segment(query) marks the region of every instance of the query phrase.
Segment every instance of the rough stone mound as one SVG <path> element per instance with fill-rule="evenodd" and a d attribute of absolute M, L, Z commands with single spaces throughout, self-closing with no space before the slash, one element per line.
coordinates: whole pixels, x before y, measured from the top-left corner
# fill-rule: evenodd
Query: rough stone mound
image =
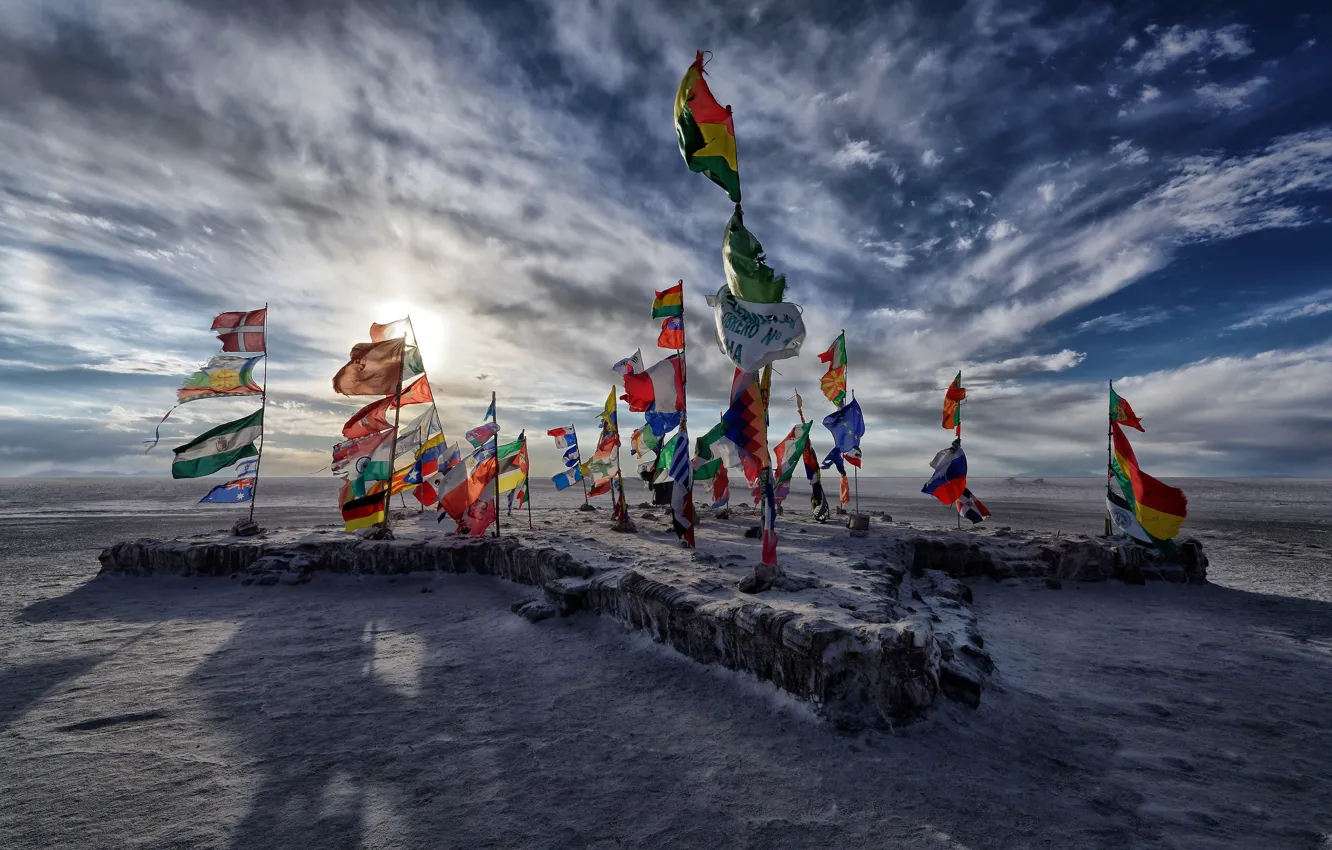
<path fill-rule="evenodd" d="M 1198 540 L 1185 540 L 1178 544 L 1176 560 L 1167 560 L 1155 550 L 1134 543 L 1108 539 L 1070 536 L 1049 538 L 1016 534 L 1004 527 L 989 535 L 981 536 L 966 532 L 939 532 L 908 539 L 913 573 L 918 575 L 924 570 L 938 570 L 955 577 L 986 576 L 995 580 L 1031 578 L 1093 582 L 1114 578 L 1133 584 L 1141 584 L 1149 580 L 1201 584 L 1206 582 L 1207 559 Z"/>
<path fill-rule="evenodd" d="M 748 672 L 810 702 L 840 728 L 898 724 L 927 711 L 941 692 L 972 705 L 978 703 L 985 665 L 963 656 L 959 645 L 978 646 L 974 617 L 962 600 L 970 596 L 967 588 L 943 572 L 912 580 L 904 568 L 886 560 L 856 567 L 878 602 L 864 609 L 848 603 L 856 617 L 835 623 L 815 610 L 797 611 L 739 595 L 714 582 L 698 581 L 685 588 L 671 586 L 625 566 L 598 570 L 555 548 L 527 546 L 518 540 L 435 538 L 374 541 L 341 538 L 276 544 L 261 540 L 218 542 L 140 540 L 116 544 L 101 553 L 102 572 L 141 575 L 239 576 L 255 584 L 299 584 L 316 572 L 390 575 L 425 571 L 481 573 L 543 588 L 545 601 L 527 600 L 515 609 L 530 620 L 585 611 L 613 617 L 696 660 Z M 772 585 L 771 594 L 797 593 L 818 581 L 800 576 Z M 897 601 L 910 583 L 911 604 Z"/>

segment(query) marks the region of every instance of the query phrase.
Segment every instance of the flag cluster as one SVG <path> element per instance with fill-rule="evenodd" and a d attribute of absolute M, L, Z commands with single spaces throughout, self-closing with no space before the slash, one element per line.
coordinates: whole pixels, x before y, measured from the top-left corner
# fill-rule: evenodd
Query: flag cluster
<path fill-rule="evenodd" d="M 254 371 L 265 355 L 266 307 L 259 310 L 221 313 L 213 319 L 212 328 L 217 334 L 223 353 L 212 358 L 186 379 L 177 393 L 177 405 L 204 399 L 263 395 L 264 387 L 255 380 Z M 206 476 L 250 458 L 258 458 L 262 439 L 264 409 L 241 418 L 221 424 L 173 450 L 172 478 L 193 478 Z M 201 499 L 201 503 L 238 503 L 252 500 L 259 466 L 255 459 L 238 470 L 236 478 L 211 490 Z M 159 423 L 158 429 L 172 413 L 174 406 Z M 149 451 L 159 442 L 156 437 L 148 446 Z"/>

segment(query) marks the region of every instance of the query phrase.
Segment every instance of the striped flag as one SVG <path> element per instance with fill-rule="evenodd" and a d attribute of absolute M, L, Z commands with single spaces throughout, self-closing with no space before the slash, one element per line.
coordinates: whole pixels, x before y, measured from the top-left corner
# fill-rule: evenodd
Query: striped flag
<path fill-rule="evenodd" d="M 672 504 L 673 528 L 684 544 L 689 548 L 695 548 L 695 514 L 692 495 L 693 479 L 686 427 L 682 425 L 673 443 L 673 454 L 671 459 L 670 472 L 673 484 L 671 500 Z"/>
<path fill-rule="evenodd" d="M 652 303 L 652 318 L 657 319 L 683 315 L 683 282 L 681 281 L 674 286 L 662 291 L 655 291 L 655 297 Z"/>
<path fill-rule="evenodd" d="M 773 487 L 771 472 L 765 470 L 761 477 L 761 485 L 764 497 L 761 501 L 762 520 L 761 563 L 766 566 L 776 566 L 778 537 L 776 530 L 776 497 Z"/>
<path fill-rule="evenodd" d="M 923 487 L 921 492 L 933 496 L 946 505 L 954 503 L 966 489 L 967 461 L 959 440 L 952 446 L 937 453 L 930 464 L 934 471 L 931 477 Z"/>

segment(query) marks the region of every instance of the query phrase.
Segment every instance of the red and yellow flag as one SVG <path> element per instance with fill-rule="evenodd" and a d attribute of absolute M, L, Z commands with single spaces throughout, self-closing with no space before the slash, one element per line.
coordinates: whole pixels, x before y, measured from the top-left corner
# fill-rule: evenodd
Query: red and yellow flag
<path fill-rule="evenodd" d="M 703 174 L 725 190 L 732 201 L 738 203 L 741 199 L 733 119 L 729 107 L 722 107 L 711 93 L 704 76 L 702 51 L 697 51 L 695 60 L 684 75 L 677 92 L 674 108 L 679 149 L 690 170 Z"/>
<path fill-rule="evenodd" d="M 960 385 L 961 374 L 959 370 L 954 380 L 947 390 L 943 406 L 942 423 L 943 428 L 954 428 L 957 436 L 961 435 L 960 403 L 966 399 L 966 389 Z"/>
<path fill-rule="evenodd" d="M 1134 513 L 1144 531 L 1156 540 L 1165 541 L 1176 536 L 1187 514 L 1187 499 L 1182 491 L 1168 485 L 1141 471 L 1132 447 L 1118 423 L 1111 422 L 1113 449 L 1113 470 L 1126 496 L 1131 493 Z"/>

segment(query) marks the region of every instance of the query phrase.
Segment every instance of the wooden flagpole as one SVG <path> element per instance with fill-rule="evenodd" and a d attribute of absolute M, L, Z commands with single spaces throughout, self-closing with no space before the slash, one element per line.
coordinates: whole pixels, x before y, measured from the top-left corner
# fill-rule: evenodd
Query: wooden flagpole
<path fill-rule="evenodd" d="M 686 334 L 685 311 L 683 288 L 683 280 L 679 279 L 678 283 L 681 288 L 681 312 L 680 316 L 681 334 L 681 347 L 679 351 L 682 383 L 681 388 L 681 397 L 682 410 L 680 431 L 687 436 L 687 385 L 688 365 L 685 352 L 687 343 Z M 685 451 L 686 463 L 690 463 L 690 446 L 686 439 L 682 447 Z M 691 521 L 693 531 L 697 526 L 698 511 L 696 507 L 693 512 L 695 517 Z M 688 497 L 691 503 L 693 502 L 692 486 Z"/>
<path fill-rule="evenodd" d="M 571 425 L 571 428 L 574 432 L 578 470 L 580 474 L 580 480 L 584 494 L 584 501 L 585 507 L 589 505 L 589 500 L 587 484 L 586 480 L 582 472 L 581 449 L 581 443 L 579 443 L 576 433 L 576 426 Z"/>
<path fill-rule="evenodd" d="M 525 477 L 522 485 L 528 516 L 529 530 L 533 529 L 531 510 L 531 497 L 530 472 L 525 472 Z M 526 456 L 527 442 L 524 431 L 522 451 Z M 528 460 L 530 470 L 530 456 Z"/>
<path fill-rule="evenodd" d="M 265 302 L 264 341 L 264 360 L 263 389 L 261 397 L 261 403 L 263 426 L 261 430 L 259 447 L 256 459 L 254 484 L 251 493 L 249 519 L 253 523 L 263 449 L 266 439 L 267 424 L 266 419 L 266 405 L 267 393 L 266 388 L 268 353 L 268 327 L 267 316 L 268 302 Z"/>
<path fill-rule="evenodd" d="M 494 482 L 494 495 L 496 516 L 495 521 L 495 538 L 499 538 L 501 534 L 500 527 L 499 495 L 500 497 L 499 484 L 500 461 L 498 453 L 499 445 L 498 439 L 499 431 L 497 418 L 496 393 L 492 390 L 492 400 L 491 404 L 492 420 L 497 426 L 494 436 L 495 453 L 494 457 L 496 466 Z"/>
<path fill-rule="evenodd" d="M 385 483 L 384 508 L 384 516 L 383 525 L 386 530 L 390 529 L 390 515 L 394 465 L 396 458 L 396 450 L 402 403 L 402 371 L 406 347 L 406 333 L 401 337 L 402 343 L 395 398 L 395 413 L 388 479 Z"/>
<path fill-rule="evenodd" d="M 422 371 L 422 380 L 428 381 L 428 371 L 425 367 L 424 358 L 421 352 L 419 340 L 416 336 L 410 314 L 407 314 L 406 318 L 413 343 L 417 347 L 418 355 L 421 359 Z M 432 399 L 431 404 L 434 411 L 434 422 L 439 425 L 440 432 L 443 434 L 442 425 L 438 412 L 437 404 L 434 400 L 432 387 Z M 419 513 L 424 511 L 425 503 L 418 499 Z M 428 439 L 430 434 L 430 429 L 428 425 L 427 430 L 426 439 Z"/>

